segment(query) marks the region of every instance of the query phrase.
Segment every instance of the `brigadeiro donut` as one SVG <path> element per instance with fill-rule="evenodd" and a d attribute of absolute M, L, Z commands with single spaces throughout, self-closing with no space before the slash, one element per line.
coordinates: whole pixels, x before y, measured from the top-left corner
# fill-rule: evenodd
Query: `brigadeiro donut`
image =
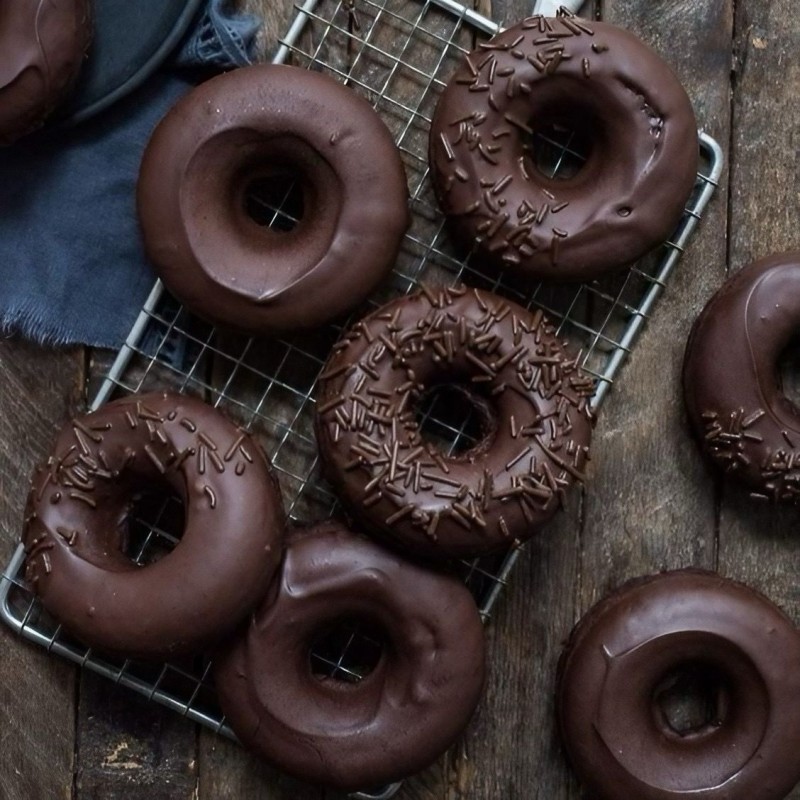
<path fill-rule="evenodd" d="M 351 514 L 372 532 L 422 556 L 438 558 L 476 555 L 504 549 L 531 536 L 561 508 L 568 487 L 584 478 L 593 419 L 589 402 L 595 386 L 541 311 L 532 312 L 491 293 L 463 287 L 428 289 L 394 300 L 363 319 L 347 332 L 320 374 L 316 421 L 317 436 L 325 473 Z M 417 405 L 428 390 L 449 382 L 466 394 L 482 420 L 483 436 L 470 450 L 448 456 L 421 436 Z"/>
<path fill-rule="evenodd" d="M 757 500 L 800 504 L 800 410 L 784 395 L 778 359 L 800 326 L 800 251 L 772 256 L 756 262 L 736 273 L 710 300 L 694 324 L 686 349 L 683 376 L 685 402 L 692 430 L 706 455 L 728 475 L 749 488 L 751 497 Z"/>
<path fill-rule="evenodd" d="M 428 766 L 453 743 L 470 720 L 481 693 L 484 680 L 484 638 L 480 618 L 471 595 L 459 580 L 418 567 L 331 521 L 290 534 L 280 574 L 247 628 L 214 659 L 214 680 L 225 717 L 243 744 L 278 768 L 303 780 L 347 791 L 374 787 L 402 779 Z M 313 672 L 311 658 L 314 641 L 343 620 L 368 625 L 382 650 L 373 670 L 354 683 Z"/>
<path fill-rule="evenodd" d="M 444 90 L 432 120 L 429 151 L 434 189 L 453 233 L 467 249 L 477 248 L 482 260 L 527 279 L 588 280 L 631 263 L 667 238 L 678 223 L 695 180 L 698 158 L 697 127 L 691 104 L 675 74 L 663 60 L 631 33 L 611 25 L 563 15 L 557 18 L 531 17 L 483 43 L 465 57 Z M 555 125 L 579 132 L 589 148 L 585 162 L 572 178 L 550 178 L 537 169 L 537 137 Z"/>
<path fill-rule="evenodd" d="M 66 99 L 77 78 L 91 38 L 90 0 L 4 0 L 0 5 L 0 146 L 9 145 L 24 135 L 40 127 L 48 116 Z"/>
<path fill-rule="evenodd" d="M 168 289 L 192 311 L 216 323 L 258 334 L 313 328 L 354 307 L 371 293 L 392 267 L 409 220 L 406 180 L 399 153 L 387 128 L 364 98 L 328 76 L 291 66 L 259 65 L 236 70 L 204 83 L 179 102 L 158 126 L 143 157 L 138 186 L 138 210 L 146 249 Z M 302 215 L 293 230 L 279 231 L 258 223 L 247 210 L 253 187 L 293 178 L 302 197 Z"/>
<path fill-rule="evenodd" d="M 194 398 L 168 394 L 144 394 L 115 401 L 90 414 L 74 419 L 62 430 L 47 462 L 36 470 L 27 506 L 23 539 L 27 556 L 26 577 L 46 608 L 72 635 L 91 647 L 129 657 L 153 659 L 195 652 L 230 632 L 264 595 L 265 584 L 279 564 L 284 521 L 280 494 L 263 454 L 253 441 L 215 409 Z M 185 505 L 185 529 L 176 548 L 154 563 L 139 568 L 125 553 L 128 514 L 136 497 L 148 486 L 175 492 Z"/>
<path fill-rule="evenodd" d="M 706 800 L 781 800 L 800 779 L 800 669 L 800 639 L 791 621 L 765 597 L 747 587 L 704 571 L 686 570 L 647 577 L 629 583 L 591 609 L 572 633 L 559 665 L 557 709 L 562 738 L 573 767 L 597 800 L 683 800 L 688 797 Z M 668 698 L 683 674 L 707 693 L 709 711 L 686 728 L 670 721 Z"/>

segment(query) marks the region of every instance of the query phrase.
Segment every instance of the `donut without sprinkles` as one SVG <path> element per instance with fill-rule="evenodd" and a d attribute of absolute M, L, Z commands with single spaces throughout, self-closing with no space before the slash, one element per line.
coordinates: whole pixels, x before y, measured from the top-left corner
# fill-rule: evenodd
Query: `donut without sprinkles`
<path fill-rule="evenodd" d="M 590 403 L 594 381 L 582 371 L 541 311 L 531 312 L 494 294 L 461 287 L 430 289 L 390 302 L 348 330 L 323 370 L 317 402 L 316 430 L 325 473 L 352 515 L 371 531 L 418 554 L 436 558 L 475 555 L 504 549 L 531 536 L 561 508 L 567 488 L 584 477 L 592 426 Z M 470 450 L 450 457 L 422 438 L 414 407 L 428 388 L 447 383 L 464 386 L 484 419 L 484 437 Z"/>
<path fill-rule="evenodd" d="M 155 659 L 196 652 L 228 633 L 262 597 L 266 584 L 279 563 L 284 520 L 280 494 L 262 452 L 249 437 L 209 405 L 187 396 L 147 394 L 117 400 L 88 415 L 74 419 L 61 431 L 50 459 L 36 471 L 28 501 L 23 539 L 26 551 L 26 577 L 48 611 L 75 637 L 90 647 L 132 658 Z M 155 562 L 139 568 L 125 553 L 128 514 L 137 496 L 147 488 L 165 487 L 185 501 L 185 531 L 175 548 Z"/>
<path fill-rule="evenodd" d="M 631 33 L 611 25 L 564 16 L 558 18 L 532 17 L 489 40 L 467 55 L 444 89 L 433 117 L 429 145 L 429 157 L 435 192 L 454 235 L 466 251 L 477 247 L 482 261 L 529 280 L 585 281 L 629 264 L 666 239 L 678 223 L 696 178 L 698 145 L 696 121 L 687 94 L 667 64 Z M 584 165 L 573 176 L 562 179 L 546 177 L 536 166 L 537 134 L 545 134 L 551 125 L 578 132 L 590 145 Z"/>
<path fill-rule="evenodd" d="M 306 781 L 349 791 L 369 788 L 400 780 L 427 767 L 450 746 L 469 721 L 480 698 L 484 677 L 485 649 L 482 625 L 472 596 L 458 579 L 421 568 L 330 521 L 290 534 L 281 571 L 262 606 L 253 615 L 251 624 L 214 657 L 214 681 L 226 719 L 245 746 L 286 772 Z M 316 635 L 342 619 L 369 621 L 385 638 L 379 660 L 358 682 L 346 683 L 334 676 L 322 677 L 313 673 L 310 654 Z"/>
<path fill-rule="evenodd" d="M 143 157 L 137 191 L 137 207 L 146 249 L 166 287 L 193 312 L 210 321 L 257 335 L 314 328 L 361 303 L 389 273 L 409 223 L 408 192 L 402 161 L 389 131 L 367 101 L 329 76 L 296 67 L 258 64 L 209 79 L 178 102 L 156 129 Z M 255 185 L 273 186 L 288 179 L 302 198 L 302 214 L 292 230 L 280 231 L 255 220 L 247 206 Z"/>
<path fill-rule="evenodd" d="M 693 796 L 705 800 L 783 800 L 800 779 L 800 764 L 796 758 L 800 734 L 800 639 L 790 619 L 758 592 L 715 574 L 698 570 L 683 570 L 633 580 L 591 608 L 572 633 L 559 663 L 556 705 L 560 731 L 570 762 L 593 798 L 600 800 L 682 800 Z M 662 703 L 663 694 L 683 669 L 706 673 L 708 685 L 708 711 L 689 728 L 675 730 Z"/>

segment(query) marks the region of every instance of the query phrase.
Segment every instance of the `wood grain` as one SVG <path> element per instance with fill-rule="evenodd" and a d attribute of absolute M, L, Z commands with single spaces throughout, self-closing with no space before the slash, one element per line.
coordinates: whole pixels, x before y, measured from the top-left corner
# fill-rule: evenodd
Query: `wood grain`
<path fill-rule="evenodd" d="M 715 494 L 703 463 L 687 435 L 680 386 L 680 371 L 688 330 L 709 291 L 718 284 L 724 269 L 726 230 L 725 185 L 724 181 L 686 257 L 682 260 L 653 319 L 644 332 L 599 418 L 594 445 L 594 475 L 587 489 L 583 543 L 581 605 L 584 610 L 604 593 L 628 578 L 661 569 L 693 565 L 713 567 L 715 555 Z M 691 96 L 700 124 L 725 143 L 730 129 L 729 64 L 732 12 L 730 0 L 709 0 L 693 3 L 691 15 L 681 2 L 632 3 L 609 0 L 604 5 L 604 19 L 632 29 L 673 64 Z M 713 19 L 714 25 L 701 23 Z"/>
<path fill-rule="evenodd" d="M 797 105 L 798 67 L 792 55 L 800 45 L 800 26 L 795 9 L 785 0 L 750 0 L 737 6 L 735 46 L 734 121 L 731 158 L 733 164 L 730 203 L 731 231 L 729 265 L 732 273 L 760 256 L 798 248 L 796 214 L 798 194 L 798 128 L 800 112 Z M 748 501 L 747 494 L 728 484 L 723 489 L 720 519 L 720 570 L 761 590 L 796 620 L 800 619 L 800 584 L 797 577 L 800 566 L 800 542 L 797 537 L 797 510 L 762 507 Z M 800 798 L 800 786 L 789 797 Z"/>
<path fill-rule="evenodd" d="M 693 243 L 679 267 L 600 415 L 593 447 L 594 473 L 587 486 L 583 521 L 578 610 L 581 614 L 608 591 L 634 576 L 691 565 L 714 568 L 716 553 L 715 486 L 687 434 L 680 385 L 680 373 L 687 332 L 707 293 L 718 284 L 724 269 L 726 237 L 726 191 L 724 180 Z M 730 93 L 729 74 L 732 7 L 730 0 L 705 0 L 691 3 L 603 1 L 603 20 L 627 27 L 650 44 L 673 65 L 691 97 L 700 125 L 725 144 L 730 133 Z"/>
<path fill-rule="evenodd" d="M 71 798 L 73 774 L 75 695 L 75 672 L 73 667 L 12 634 L 8 628 L 3 625 L 0 634 L 0 796 L 6 800 L 27 800 L 31 798 Z M 5 565 L 19 540 L 29 479 L 35 465 L 44 459 L 63 420 L 78 403 L 82 384 L 83 364 L 80 350 L 55 354 L 17 341 L 0 342 L 0 518 L 0 557 Z"/>
<path fill-rule="evenodd" d="M 78 719 L 76 797 L 88 800 L 162 800 L 191 800 L 196 797 L 197 771 L 195 726 L 179 716 L 101 677 L 86 672 L 81 675 L 79 715 Z"/>
<path fill-rule="evenodd" d="M 800 44 L 800 26 L 787 0 L 738 0 L 734 30 L 734 0 L 602 0 L 604 19 L 632 28 L 673 64 L 689 91 L 701 125 L 724 144 L 732 142 L 730 194 L 726 175 L 717 197 L 602 413 L 597 428 L 591 479 L 584 494 L 573 494 L 566 514 L 530 544 L 488 629 L 490 665 L 486 695 L 464 739 L 429 770 L 407 782 L 398 797 L 404 800 L 577 800 L 582 794 L 563 757 L 554 727 L 552 693 L 555 665 L 561 643 L 575 619 L 609 589 L 634 575 L 691 564 L 712 567 L 756 585 L 800 620 L 800 544 L 794 540 L 795 515 L 754 508 L 717 483 L 687 435 L 678 378 L 686 336 L 694 316 L 725 277 L 727 252 L 734 270 L 756 257 L 796 245 L 798 79 L 794 56 Z M 96 677 L 81 676 L 78 707 L 74 668 L 15 638 L 4 628 L 0 662 L 0 799 L 18 800 L 33 798 L 197 800 L 333 800 L 334 794 L 297 783 L 268 768 L 231 743 Z M 83 376 L 82 353 L 51 354 L 18 342 L 0 343 L 0 547 L 7 558 L 17 536 L 28 475 L 34 462 L 48 450 L 53 433 L 80 398 Z M 284 32 L 295 12 L 292 0 L 246 0 L 245 6 L 268 20 L 260 44 L 265 58 L 274 53 L 278 32 Z M 530 0 L 475 0 L 475 7 L 509 23 L 530 12 Z M 352 56 L 323 41 L 324 54 L 341 66 Z M 108 359 L 99 354 L 91 371 L 94 386 Z M 421 66 L 434 66 L 422 48 L 415 54 Z M 311 35 L 302 42 L 311 53 L 321 43 Z M 391 0 L 393 10 L 416 0 Z M 381 67 L 362 63 L 363 74 Z M 400 82 L 394 92 L 412 92 Z"/>
<path fill-rule="evenodd" d="M 796 221 L 798 158 L 797 133 L 800 114 L 797 104 L 798 67 L 792 55 L 800 45 L 800 26 L 795 9 L 786 1 L 749 0 L 737 4 L 734 45 L 733 130 L 731 141 L 731 166 L 729 267 L 732 272 L 765 255 L 797 248 Z M 800 587 L 797 577 L 800 561 L 796 510 L 756 506 L 732 485 L 723 487 L 719 526 L 719 569 L 723 573 L 757 587 L 795 619 L 800 621 Z M 800 798 L 799 786 L 788 797 Z"/>

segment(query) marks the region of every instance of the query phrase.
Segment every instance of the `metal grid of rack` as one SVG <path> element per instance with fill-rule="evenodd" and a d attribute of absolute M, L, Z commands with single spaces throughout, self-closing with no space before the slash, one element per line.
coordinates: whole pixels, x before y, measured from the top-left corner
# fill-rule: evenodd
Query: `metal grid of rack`
<path fill-rule="evenodd" d="M 598 381 L 592 405 L 599 408 L 692 235 L 715 188 L 722 168 L 722 152 L 714 140 L 701 133 L 701 166 L 693 196 L 673 237 L 658 251 L 624 272 L 585 285 L 542 286 L 524 292 L 500 275 L 485 275 L 471 258 L 462 259 L 450 244 L 428 180 L 427 129 L 439 93 L 458 61 L 481 38 L 498 32 L 498 25 L 451 0 L 422 0 L 398 3 L 387 0 L 305 0 L 274 60 L 330 73 L 368 98 L 395 135 L 408 174 L 413 221 L 390 281 L 351 320 L 396 295 L 412 291 L 421 282 L 462 282 L 503 294 L 528 307 L 540 307 L 556 322 L 560 334 L 582 352 L 582 364 Z M 91 405 L 95 409 L 112 396 L 161 388 L 193 393 L 220 407 L 259 439 L 279 476 L 288 513 L 295 522 L 322 519 L 336 512 L 336 500 L 318 473 L 313 423 L 315 381 L 332 347 L 349 321 L 301 336 L 267 342 L 219 330 L 189 315 L 157 283 Z M 20 546 L 0 579 L 0 611 L 5 622 L 26 638 L 223 734 L 232 735 L 219 711 L 209 679 L 209 661 L 203 657 L 183 664 L 148 665 L 103 657 L 76 643 L 45 613 L 23 580 L 24 554 Z M 131 524 L 131 557 L 142 564 L 176 543 L 175 521 L 182 517 L 173 498 L 142 504 Z M 521 551 L 517 548 L 503 555 L 459 564 L 486 620 Z M 442 394 L 430 396 L 422 413 L 423 430 L 445 448 L 462 449 L 470 443 L 475 424 L 468 414 L 453 413 L 453 404 Z M 348 656 L 360 634 L 352 631 L 341 639 L 338 652 L 329 646 L 311 656 L 314 668 L 344 680 L 359 680 L 359 669 Z M 561 174 L 582 159 L 569 133 L 556 130 L 540 139 L 537 146 L 552 174 Z M 262 223 L 285 228 L 293 226 L 292 186 L 285 186 L 279 196 L 252 197 Z M 359 797 L 390 798 L 395 786 Z"/>

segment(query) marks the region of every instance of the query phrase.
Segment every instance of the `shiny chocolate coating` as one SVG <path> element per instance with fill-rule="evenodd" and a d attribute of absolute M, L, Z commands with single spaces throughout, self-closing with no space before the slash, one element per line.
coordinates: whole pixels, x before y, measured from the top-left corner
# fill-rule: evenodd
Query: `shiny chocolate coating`
<path fill-rule="evenodd" d="M 729 476 L 749 488 L 754 500 L 800 504 L 800 410 L 784 395 L 778 364 L 782 352 L 800 327 L 800 251 L 770 256 L 749 265 L 732 276 L 710 300 L 694 324 L 686 349 L 683 374 L 684 397 L 691 427 L 705 454 Z"/>
<path fill-rule="evenodd" d="M 676 227 L 695 181 L 698 158 L 697 127 L 691 103 L 673 71 L 656 53 L 627 31 L 608 24 L 566 16 L 548 18 L 538 16 L 527 19 L 494 37 L 466 56 L 444 90 L 433 117 L 428 149 L 435 191 L 454 235 L 466 250 L 477 247 L 482 261 L 530 280 L 585 281 L 629 264 L 666 239 Z M 587 159 L 575 175 L 562 180 L 546 176 L 536 167 L 536 136 L 552 124 L 579 132 L 591 140 Z"/>
<path fill-rule="evenodd" d="M 68 95 L 76 80 L 89 45 L 92 30 L 89 0 L 1 0 L 0 5 L 0 146 L 6 146 L 41 126 L 49 115 Z"/>
<path fill-rule="evenodd" d="M 595 386 L 541 311 L 529 311 L 492 293 L 461 286 L 429 289 L 391 301 L 348 330 L 321 373 L 317 402 L 316 431 L 325 474 L 351 514 L 373 533 L 427 558 L 465 557 L 502 550 L 529 538 L 558 511 L 571 484 L 584 478 L 593 421 L 589 402 Z M 427 389 L 448 382 L 465 388 L 484 421 L 484 437 L 467 451 L 448 456 L 421 436 L 416 406 Z"/>
<path fill-rule="evenodd" d="M 147 252 L 168 289 L 190 310 L 215 323 L 258 334 L 314 328 L 361 303 L 390 271 L 409 221 L 406 180 L 399 153 L 387 128 L 364 98 L 330 77 L 293 66 L 259 65 L 235 70 L 207 81 L 178 102 L 158 126 L 145 152 L 138 183 L 138 211 Z M 296 179 L 303 197 L 303 214 L 291 231 L 277 231 L 256 222 L 247 212 L 248 192 L 254 183 L 281 176 Z"/>
<path fill-rule="evenodd" d="M 684 570 L 634 580 L 600 602 L 585 615 L 570 637 L 559 666 L 557 713 L 563 741 L 575 771 L 596 800 L 702 800 L 782 800 L 800 778 L 800 637 L 789 619 L 762 594 L 711 572 Z M 697 666 L 716 676 L 714 704 L 706 721 L 678 733 L 671 725 L 659 699 L 678 669 Z"/>
<path fill-rule="evenodd" d="M 23 539 L 27 554 L 26 577 L 48 611 L 77 639 L 94 648 L 131 658 L 156 659 L 197 652 L 231 631 L 262 597 L 280 559 L 284 521 L 280 493 L 263 453 L 251 438 L 212 407 L 192 397 L 166 394 L 133 395 L 110 403 L 95 412 L 75 419 L 64 427 L 47 462 L 36 470 L 27 506 Z M 185 526 L 182 538 L 171 552 L 141 568 L 125 555 L 130 507 L 142 490 L 162 486 L 177 494 L 184 502 Z"/>
<path fill-rule="evenodd" d="M 330 521 L 290 533 L 281 570 L 261 607 L 255 612 L 248 627 L 214 658 L 214 679 L 225 717 L 243 744 L 278 768 L 302 780 L 347 791 L 366 789 L 399 780 L 427 767 L 453 743 L 468 723 L 482 693 L 485 665 L 484 633 L 475 602 L 459 580 L 421 568 Z M 328 625 L 344 619 L 368 621 L 386 636 L 376 667 L 356 683 L 313 674 L 310 656 L 313 641 Z"/>

